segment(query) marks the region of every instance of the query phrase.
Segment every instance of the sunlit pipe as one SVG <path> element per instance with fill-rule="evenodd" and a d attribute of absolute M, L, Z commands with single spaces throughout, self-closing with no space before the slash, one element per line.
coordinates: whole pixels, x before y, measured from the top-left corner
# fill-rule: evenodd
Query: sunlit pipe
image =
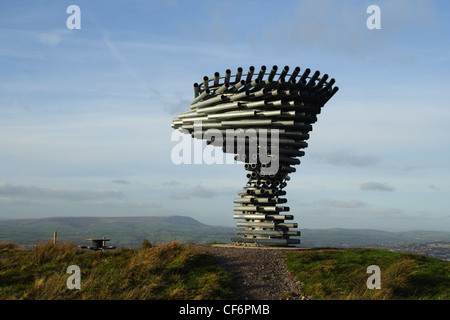
<path fill-rule="evenodd" d="M 255 219 L 259 220 L 266 219 L 267 217 L 267 215 L 265 214 L 234 214 L 233 217 L 235 219 Z"/>
<path fill-rule="evenodd" d="M 265 189 L 260 188 L 262 189 L 252 190 L 250 194 L 259 195 L 269 195 L 273 193 L 268 193 L 270 192 Z"/>
<path fill-rule="evenodd" d="M 248 102 L 240 102 L 241 106 L 247 108 L 255 108 L 266 107 L 267 105 L 267 104 L 266 100 L 260 100 L 262 101 Z"/>
<path fill-rule="evenodd" d="M 259 236 L 280 236 L 280 237 L 285 235 L 283 230 L 247 230 L 249 229 L 242 230 L 238 230 L 240 229 L 236 230 L 236 234 L 241 234 Z"/>
<path fill-rule="evenodd" d="M 293 220 L 293 215 L 276 214 L 266 213 L 252 213 L 244 214 L 245 213 L 238 214 L 240 213 L 232 215 L 234 216 L 232 217 L 236 219 L 261 220 L 276 220 L 280 221 L 285 220 Z"/>
<path fill-rule="evenodd" d="M 220 95 L 198 102 L 194 105 L 196 108 L 200 108 L 204 107 L 209 106 L 212 104 L 224 102 L 229 99 L 228 98 L 226 95 Z"/>
<path fill-rule="evenodd" d="M 227 69 L 225 74 L 225 78 L 224 82 L 226 83 L 230 83 L 231 71 L 230 69 Z"/>
<path fill-rule="evenodd" d="M 207 115 L 211 114 L 215 114 L 218 112 L 228 111 L 233 110 L 242 109 L 240 105 L 236 102 L 230 102 L 232 103 L 227 103 L 209 107 L 205 107 L 198 110 L 197 113 L 202 114 L 207 114 Z"/>
<path fill-rule="evenodd" d="M 220 73 L 219 72 L 215 72 L 214 77 L 214 86 L 218 86 L 219 84 Z"/>
<path fill-rule="evenodd" d="M 199 94 L 199 85 L 198 83 L 194 83 L 193 85 L 194 89 L 194 98 L 196 98 Z"/>
<path fill-rule="evenodd" d="M 249 90 L 253 88 L 261 82 L 261 80 L 257 79 L 256 79 L 252 81 L 247 83 L 240 89 L 238 90 L 241 91 L 248 91 L 250 93 L 252 92 L 250 91 Z"/>
<path fill-rule="evenodd" d="M 245 84 L 245 80 L 241 80 L 237 82 L 236 82 L 232 88 L 231 90 L 232 92 L 240 90 L 240 88 L 242 88 Z"/>
<path fill-rule="evenodd" d="M 191 104 L 191 106 L 195 104 L 206 97 L 210 94 L 210 90 L 208 89 L 207 89 L 204 91 L 193 100 L 192 100 L 190 104 Z"/>
<path fill-rule="evenodd" d="M 300 99 L 291 100 L 287 99 L 281 99 L 277 100 L 267 100 L 266 103 L 269 106 L 285 108 L 303 108 L 307 109 L 307 106 L 305 102 Z"/>
<path fill-rule="evenodd" d="M 174 118 L 174 120 L 176 120 L 190 117 L 194 117 L 200 115 L 194 110 L 189 110 L 189 111 L 182 113 L 179 114 L 177 118 Z"/>
<path fill-rule="evenodd" d="M 243 230 L 239 230 L 240 229 L 236 230 L 237 235 L 238 234 L 246 234 L 256 236 L 264 236 L 265 238 L 259 239 L 255 239 L 256 241 L 260 240 L 264 240 L 275 241 L 275 240 L 290 241 L 287 239 L 272 239 L 271 237 L 275 237 L 276 236 L 280 237 L 293 236 L 298 236 L 300 235 L 300 231 L 296 231 L 274 230 L 249 230 L 247 229 Z M 270 237 L 269 240 L 265 237 Z"/>
<path fill-rule="evenodd" d="M 249 91 L 243 91 L 245 92 L 241 92 L 237 94 L 230 96 L 230 100 L 233 101 L 239 100 L 240 99 L 244 99 L 248 97 L 249 95 Z"/>
<path fill-rule="evenodd" d="M 268 119 L 256 119 L 254 120 L 237 120 L 221 121 L 221 125 L 223 126 L 234 127 L 232 126 L 239 127 L 260 126 L 269 126 L 272 124 L 272 120 Z"/>
<path fill-rule="evenodd" d="M 220 123 L 218 122 L 207 122 L 203 121 L 202 123 L 201 121 L 201 127 L 203 129 L 214 129 L 220 127 Z M 197 122 L 193 122 L 195 123 L 189 125 L 185 125 L 183 124 L 182 128 L 187 129 L 189 128 L 193 130 L 198 130 L 195 128 L 199 128 L 200 126 L 200 124 L 197 124 Z M 198 131 L 200 131 L 199 129 Z"/>
<path fill-rule="evenodd" d="M 296 117 L 300 117 L 310 115 L 304 111 L 294 110 L 281 110 L 280 108 L 281 113 L 280 116 L 287 117 L 291 117 L 289 118 Z"/>
<path fill-rule="evenodd" d="M 275 126 L 292 127 L 296 125 L 296 122 L 293 120 L 276 120 L 271 123 Z"/>
<path fill-rule="evenodd" d="M 289 207 L 280 207 L 273 205 L 270 205 L 266 206 L 256 206 L 257 210 L 254 211 L 263 212 L 286 212 L 290 210 Z M 246 206 L 242 206 L 238 208 L 246 208 Z M 234 211 L 246 211 L 244 210 L 237 210 L 237 209 Z"/>
<path fill-rule="evenodd" d="M 248 110 L 244 111 L 235 111 L 223 113 L 218 113 L 210 114 L 209 113 L 208 118 L 215 119 L 230 119 L 235 118 L 250 117 L 254 117 L 256 112 L 255 110 Z"/>
<path fill-rule="evenodd" d="M 271 92 L 267 92 L 264 90 L 260 90 L 258 91 L 251 91 L 249 92 L 249 96 L 251 99 L 255 99 L 255 98 L 260 100 L 264 98 L 261 98 L 269 94 Z"/>
<path fill-rule="evenodd" d="M 204 76 L 203 79 L 203 89 L 206 90 L 209 88 L 209 84 L 208 81 L 209 83 L 209 78 L 206 76 Z"/>
<path fill-rule="evenodd" d="M 196 122 L 196 121 L 207 122 L 208 120 L 209 119 L 205 116 L 202 117 L 197 115 L 196 117 L 190 117 L 182 119 L 181 120 L 181 124 L 185 123 Z"/>
<path fill-rule="evenodd" d="M 252 88 L 250 90 L 251 93 L 264 89 L 266 92 L 270 91 L 272 86 L 271 85 L 271 81 L 270 83 L 269 79 L 265 79 L 267 80 L 260 80 L 258 84 L 257 84 Z"/>
<path fill-rule="evenodd" d="M 270 111 L 255 111 L 258 116 L 272 117 L 281 116 L 282 114 L 282 110 L 272 110 Z"/>
<path fill-rule="evenodd" d="M 233 202 L 236 203 L 255 204 L 260 204 L 264 203 L 269 204 L 286 203 L 287 201 L 287 199 L 281 198 L 265 197 L 267 198 L 257 197 L 251 197 L 247 198 L 242 198 L 234 199 Z"/>
<path fill-rule="evenodd" d="M 237 222 L 237 224 L 235 224 L 239 227 L 260 227 L 273 228 L 277 226 L 278 227 L 295 228 L 299 227 L 297 223 L 284 223 L 264 222 Z"/>
<path fill-rule="evenodd" d="M 236 206 L 238 207 L 233 207 L 233 210 L 236 211 L 258 211 L 258 207 L 256 206 Z"/>
<path fill-rule="evenodd" d="M 217 95 L 217 94 L 221 94 L 227 90 L 229 86 L 229 83 L 227 82 L 225 82 L 222 86 L 215 90 L 214 94 Z"/>
<path fill-rule="evenodd" d="M 236 83 L 242 80 L 241 79 L 241 78 L 243 70 L 241 67 L 238 67 L 237 70 L 235 77 L 235 81 Z"/>

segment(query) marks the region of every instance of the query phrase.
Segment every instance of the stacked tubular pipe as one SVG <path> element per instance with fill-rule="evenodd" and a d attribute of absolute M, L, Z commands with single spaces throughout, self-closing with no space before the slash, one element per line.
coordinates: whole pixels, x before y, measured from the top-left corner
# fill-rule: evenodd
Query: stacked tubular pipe
<path fill-rule="evenodd" d="M 223 76 L 216 72 L 213 77 L 204 77 L 202 82 L 194 84 L 194 96 L 189 109 L 172 120 L 172 127 L 189 133 L 195 138 L 206 139 L 208 144 L 222 148 L 223 152 L 236 154 L 235 160 L 243 162 L 248 180 L 246 185 L 239 194 L 240 198 L 235 199 L 234 218 L 242 221 L 237 223 L 237 237 L 232 238 L 233 242 L 241 244 L 272 246 L 286 246 L 298 244 L 300 232 L 292 229 L 297 228 L 297 224 L 284 222 L 293 219 L 293 215 L 286 214 L 290 208 L 286 206 L 285 189 L 290 174 L 296 171 L 295 166 L 300 164 L 299 157 L 303 156 L 308 145 L 306 141 L 321 109 L 339 89 L 335 84 L 335 80 L 326 74 L 321 76 L 319 70 L 312 73 L 309 68 L 302 71 L 298 66 L 291 71 L 287 65 L 280 71 L 276 65 L 269 70 L 263 65 L 258 72 L 252 65 L 246 73 L 239 67 L 233 76 L 228 68 Z"/>

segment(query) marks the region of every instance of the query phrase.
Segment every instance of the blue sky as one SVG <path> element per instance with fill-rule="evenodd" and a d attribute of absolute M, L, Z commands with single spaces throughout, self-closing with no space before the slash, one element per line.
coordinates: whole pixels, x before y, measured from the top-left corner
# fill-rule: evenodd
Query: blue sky
<path fill-rule="evenodd" d="M 335 78 L 340 90 L 326 105 L 313 129 L 306 153 L 286 189 L 289 206 L 300 229 L 341 227 L 392 230 L 450 230 L 450 153 L 449 122 L 450 8 L 449 1 L 406 0 L 386 1 L 138 1 L 75 1 L 1 1 L 0 11 L 0 218 L 33 218 L 55 216 L 106 216 L 189 215 L 206 224 L 234 226 L 232 202 L 246 182 L 244 165 L 176 165 L 172 162 L 171 119 L 180 112 L 187 110 L 193 97 L 192 85 L 207 76 L 230 69 L 278 65 L 318 70 Z M 366 25 L 368 5 L 377 4 L 381 11 L 381 30 L 369 30 Z M 66 8 L 74 3 L 81 9 L 81 29 L 68 29 Z"/>

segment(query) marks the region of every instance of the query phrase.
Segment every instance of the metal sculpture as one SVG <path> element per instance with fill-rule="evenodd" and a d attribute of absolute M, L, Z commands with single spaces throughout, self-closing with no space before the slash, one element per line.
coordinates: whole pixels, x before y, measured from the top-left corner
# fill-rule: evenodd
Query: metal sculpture
<path fill-rule="evenodd" d="M 300 240 L 292 237 L 300 236 L 300 232 L 290 228 L 297 228 L 297 223 L 286 223 L 285 220 L 293 220 L 293 215 L 285 214 L 290 208 L 282 204 L 287 203 L 285 187 L 290 179 L 289 174 L 296 171 L 294 166 L 300 164 L 299 158 L 306 153 L 299 149 L 305 149 L 308 145 L 306 141 L 321 109 L 325 104 L 338 90 L 337 86 L 333 87 L 335 80 L 324 74 L 321 78 L 318 70 L 312 74 L 308 67 L 301 75 L 299 66 L 290 73 L 287 65 L 279 73 L 276 65 L 269 71 L 263 65 L 258 73 L 252 65 L 245 75 L 239 66 L 235 75 L 228 69 L 222 77 L 218 71 L 210 78 L 205 76 L 202 83 L 194 83 L 194 98 L 188 111 L 183 112 L 171 122 L 173 127 L 215 146 L 222 147 L 223 152 L 236 154 L 235 160 L 244 162 L 248 180 L 244 190 L 238 193 L 241 197 L 233 201 L 238 205 L 233 208 L 240 213 L 234 215 L 234 219 L 243 219 L 243 222 L 237 222 L 237 237 L 232 238 L 233 243 L 272 246 L 286 246 L 300 243 Z"/>

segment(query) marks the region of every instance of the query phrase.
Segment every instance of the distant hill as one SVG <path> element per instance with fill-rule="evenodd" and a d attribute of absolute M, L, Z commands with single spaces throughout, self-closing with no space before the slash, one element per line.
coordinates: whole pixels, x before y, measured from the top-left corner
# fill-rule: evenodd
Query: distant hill
<path fill-rule="evenodd" d="M 356 247 L 385 244 L 415 244 L 434 242 L 450 242 L 450 232 L 438 231 L 431 231 L 417 230 L 397 232 L 366 229 L 354 229 L 332 228 L 330 229 L 308 229 L 302 230 L 302 245 L 309 247 Z"/>
<path fill-rule="evenodd" d="M 88 244 L 83 239 L 97 237 L 106 237 L 111 238 L 111 245 L 120 246 L 140 246 L 144 239 L 148 239 L 153 243 L 166 243 L 172 241 L 203 243 L 210 242 L 229 242 L 231 237 L 235 234 L 234 228 L 206 225 L 190 217 L 184 216 L 146 216 L 144 217 L 58 217 L 35 219 L 20 219 L 0 221 L 0 241 L 11 241 L 21 245 L 25 245 L 48 240 L 53 238 L 53 232 L 57 230 L 57 239 L 61 241 L 72 241 L 78 244 Z"/>
<path fill-rule="evenodd" d="M 21 245 L 27 245 L 52 239 L 54 230 L 58 232 L 58 241 L 72 241 L 78 244 L 87 244 L 84 239 L 95 237 L 106 237 L 111 238 L 111 245 L 133 247 L 140 246 L 145 238 L 152 243 L 167 243 L 173 240 L 186 243 L 230 243 L 230 239 L 236 235 L 234 227 L 214 226 L 206 225 L 190 217 L 184 216 L 145 216 L 143 217 L 58 217 L 35 219 L 0 220 L 0 241 L 11 241 Z M 362 229 L 348 229 L 337 228 L 333 229 L 301 229 L 301 247 L 358 247 L 377 246 L 387 244 L 420 244 L 434 242 L 450 242 L 450 232 L 424 231 L 391 232 L 385 231 Z"/>

